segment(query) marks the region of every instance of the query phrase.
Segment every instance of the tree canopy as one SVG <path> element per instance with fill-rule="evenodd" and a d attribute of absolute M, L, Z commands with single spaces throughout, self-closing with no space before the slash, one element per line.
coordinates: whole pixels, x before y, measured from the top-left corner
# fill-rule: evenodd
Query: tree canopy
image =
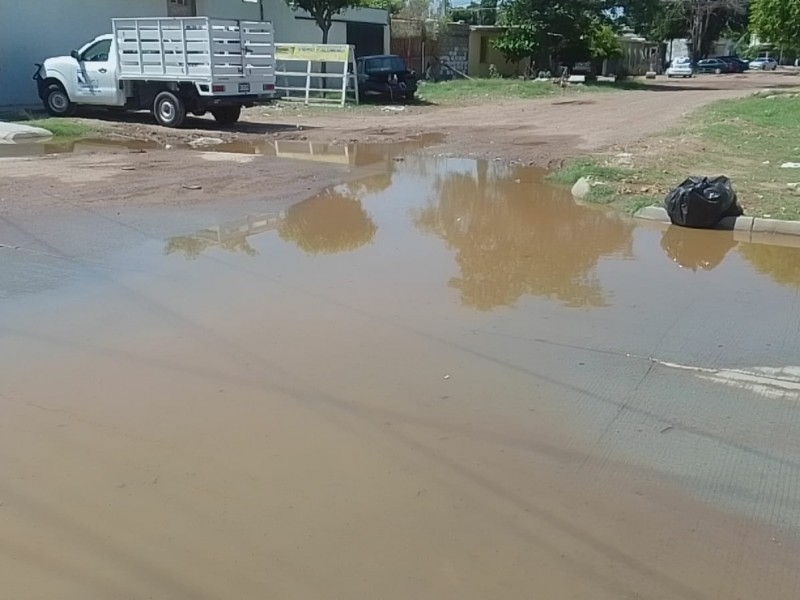
<path fill-rule="evenodd" d="M 774 44 L 784 50 L 800 50 L 800 2 L 785 0 L 752 0 L 750 22 L 751 28 L 763 41 Z"/>
<path fill-rule="evenodd" d="M 589 57 L 591 52 L 591 41 L 604 25 L 610 25 L 613 21 L 609 0 L 573 0 L 565 1 L 543 0 L 510 0 L 505 6 L 500 16 L 500 23 L 508 28 L 496 41 L 495 45 L 509 60 L 516 61 L 526 57 L 532 58 L 537 64 L 549 66 L 555 59 L 568 64 Z"/>
<path fill-rule="evenodd" d="M 747 19 L 749 0 L 623 0 L 619 3 L 623 8 L 626 22 L 639 33 L 654 41 L 661 41 L 677 38 L 687 38 L 690 44 L 694 60 L 708 55 L 715 41 L 728 31 L 743 33 L 747 28 Z"/>
<path fill-rule="evenodd" d="M 500 6 L 499 22 L 508 28 L 495 44 L 509 60 L 515 61 L 529 56 L 540 65 L 547 66 L 556 60 L 565 64 L 590 58 L 608 58 L 618 52 L 612 39 L 619 30 L 628 27 L 655 42 L 676 38 L 688 38 L 695 59 L 705 56 L 711 51 L 713 43 L 726 31 L 746 30 L 748 0 L 508 0 Z M 782 5 L 786 3 L 781 0 L 759 0 L 767 4 Z"/>
<path fill-rule="evenodd" d="M 300 9 L 306 11 L 314 20 L 322 33 L 322 43 L 327 43 L 334 16 L 338 15 L 349 8 L 365 4 L 362 0 L 286 0 L 287 4 L 294 9 Z"/>

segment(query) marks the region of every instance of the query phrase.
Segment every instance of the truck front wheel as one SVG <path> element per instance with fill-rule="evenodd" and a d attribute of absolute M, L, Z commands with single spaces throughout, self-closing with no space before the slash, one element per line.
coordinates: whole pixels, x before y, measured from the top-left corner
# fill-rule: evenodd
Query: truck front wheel
<path fill-rule="evenodd" d="M 242 109 L 241 106 L 229 106 L 227 107 L 222 107 L 216 108 L 211 111 L 216 121 L 222 125 L 231 125 L 237 122 L 240 118 Z"/>
<path fill-rule="evenodd" d="M 57 117 L 68 117 L 74 114 L 76 109 L 75 104 L 71 102 L 68 95 L 64 89 L 60 84 L 52 84 L 47 87 L 43 100 L 45 108 L 50 115 Z"/>
<path fill-rule="evenodd" d="M 169 91 L 163 91 L 156 96 L 153 111 L 156 121 L 161 125 L 166 127 L 175 128 L 180 127 L 184 122 L 186 115 L 186 108 L 182 99 L 175 94 Z"/>

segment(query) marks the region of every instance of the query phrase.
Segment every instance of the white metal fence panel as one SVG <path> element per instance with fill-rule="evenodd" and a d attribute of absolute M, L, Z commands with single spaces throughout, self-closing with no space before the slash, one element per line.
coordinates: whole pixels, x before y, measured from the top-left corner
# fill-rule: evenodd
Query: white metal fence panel
<path fill-rule="evenodd" d="M 358 85 L 355 62 L 354 47 L 346 45 L 277 43 L 275 47 L 276 65 L 276 92 L 286 100 L 302 101 L 306 104 L 319 103 L 332 103 L 344 106 L 349 96 L 359 103 Z"/>

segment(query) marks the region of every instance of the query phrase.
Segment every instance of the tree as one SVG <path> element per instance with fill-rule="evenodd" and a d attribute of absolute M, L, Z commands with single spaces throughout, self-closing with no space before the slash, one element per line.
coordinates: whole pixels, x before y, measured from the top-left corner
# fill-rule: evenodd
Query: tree
<path fill-rule="evenodd" d="M 712 44 L 726 27 L 728 20 L 737 14 L 744 14 L 746 8 L 744 0 L 681 0 L 686 8 L 689 25 L 688 29 L 694 60 L 707 56 Z"/>
<path fill-rule="evenodd" d="M 348 185 L 327 189 L 315 196 L 292 206 L 287 210 L 285 219 L 279 224 L 278 231 L 279 237 L 285 241 L 291 241 L 308 254 L 330 254 L 354 250 L 373 241 L 378 228 L 363 208 L 360 201 Z"/>
<path fill-rule="evenodd" d="M 763 41 L 771 43 L 784 50 L 800 50 L 800 2 L 787 0 L 753 0 L 750 20 L 751 28 Z"/>
<path fill-rule="evenodd" d="M 741 255 L 750 262 L 757 272 L 770 276 L 773 280 L 782 285 L 792 288 L 800 288 L 800 249 L 787 247 L 762 244 L 743 244 L 740 248 Z"/>
<path fill-rule="evenodd" d="M 480 2 L 473 1 L 467 6 L 458 7 L 450 9 L 449 14 L 449 20 L 455 22 L 463 22 L 472 25 L 493 25 L 496 23 L 497 7 L 497 0 L 480 0 Z"/>
<path fill-rule="evenodd" d="M 471 25 L 478 25 L 478 14 L 476 10 L 479 6 L 473 2 L 468 6 L 460 7 L 456 7 L 450 10 L 448 17 L 451 22 L 460 23 L 462 22 Z"/>
<path fill-rule="evenodd" d="M 607 306 L 607 299 L 596 267 L 604 256 L 631 255 L 632 228 L 628 222 L 571 202 L 560 189 L 528 182 L 523 168 L 484 162 L 477 166 L 474 173 L 454 172 L 443 175 L 435 183 L 435 191 L 428 205 L 412 213 L 415 226 L 421 231 L 441 238 L 450 250 L 454 251 L 459 271 L 447 284 L 459 293 L 463 304 L 479 310 L 491 310 L 497 307 L 514 305 L 527 295 L 549 298 L 568 306 L 586 308 Z"/>
<path fill-rule="evenodd" d="M 686 13 L 685 8 L 680 2 L 665 2 L 661 0 L 628 0 L 621 5 L 624 12 L 624 22 L 638 33 L 653 41 L 659 42 L 686 36 Z"/>
<path fill-rule="evenodd" d="M 496 24 L 498 7 L 498 0 L 480 0 L 479 7 L 479 11 L 478 24 L 488 26 Z"/>
<path fill-rule="evenodd" d="M 607 0 L 571 0 L 567 2 L 555 2 L 551 0 L 509 0 L 501 14 L 500 23 L 507 28 L 494 44 L 509 61 L 518 61 L 527 57 L 540 66 L 549 67 L 556 61 L 570 64 L 589 57 L 591 33 L 601 24 L 610 24 L 609 9 L 615 4 Z"/>
<path fill-rule="evenodd" d="M 405 6 L 404 0 L 362 0 L 359 5 L 370 8 L 385 9 L 392 15 L 398 15 Z"/>
<path fill-rule="evenodd" d="M 654 41 L 663 41 L 669 39 L 687 37 L 695 60 L 708 55 L 714 42 L 727 30 L 743 30 L 746 26 L 749 0 L 620 0 L 619 5 L 624 10 L 624 19 L 639 33 Z"/>
<path fill-rule="evenodd" d="M 592 57 L 600 59 L 609 59 L 622 55 L 622 49 L 617 32 L 609 24 L 600 24 L 592 30 L 589 40 L 589 50 Z"/>
<path fill-rule="evenodd" d="M 314 20 L 322 33 L 322 44 L 328 43 L 329 32 L 333 21 L 333 17 L 348 9 L 362 4 L 361 0 L 286 0 L 287 4 L 294 9 L 300 9 L 306 11 Z"/>

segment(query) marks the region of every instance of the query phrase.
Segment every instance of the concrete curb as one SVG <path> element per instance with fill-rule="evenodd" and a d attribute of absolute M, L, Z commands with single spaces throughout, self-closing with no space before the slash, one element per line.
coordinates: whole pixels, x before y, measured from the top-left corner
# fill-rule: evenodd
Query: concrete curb
<path fill-rule="evenodd" d="M 17 123 L 12 123 L 0 122 L 0 143 L 14 143 L 30 141 L 37 141 L 54 137 L 52 132 L 42 128 L 25 125 Z"/>
<path fill-rule="evenodd" d="M 728 217 L 719 222 L 714 229 L 729 230 L 745 233 L 749 236 L 753 234 L 768 234 L 757 241 L 762 242 L 771 235 L 794 236 L 800 236 L 800 221 L 791 221 L 742 216 L 740 217 Z M 665 208 L 656 206 L 649 206 L 638 210 L 633 216 L 636 218 L 668 225 L 672 223 Z"/>

